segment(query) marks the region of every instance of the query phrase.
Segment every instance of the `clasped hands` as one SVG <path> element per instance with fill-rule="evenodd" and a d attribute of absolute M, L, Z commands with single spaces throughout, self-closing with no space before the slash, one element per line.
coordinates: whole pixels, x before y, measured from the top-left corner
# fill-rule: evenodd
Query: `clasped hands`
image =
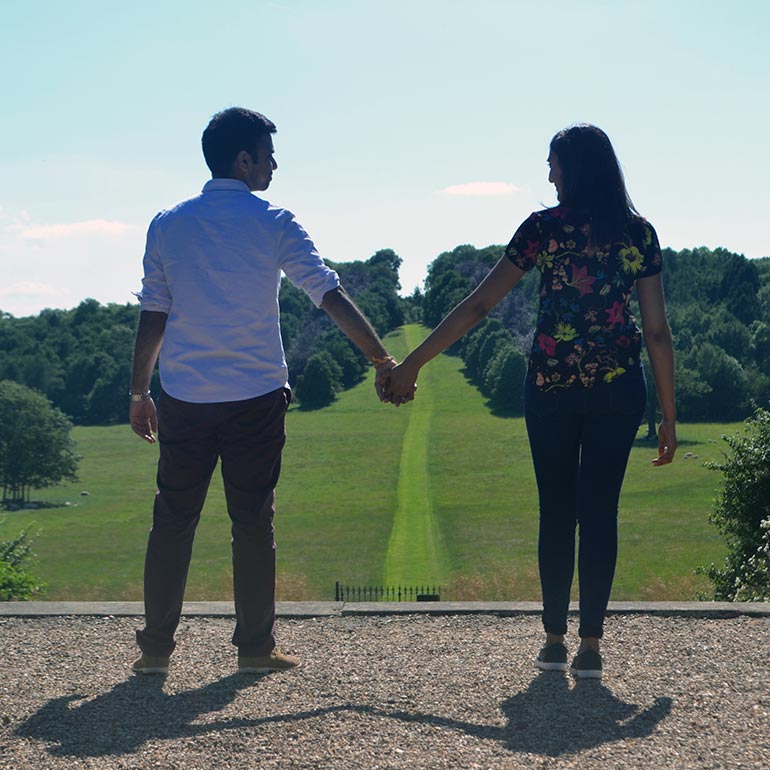
<path fill-rule="evenodd" d="M 392 403 L 397 407 L 414 399 L 417 386 L 416 381 L 417 373 L 403 361 L 400 365 L 393 359 L 376 368 L 375 389 L 380 400 L 385 403 Z"/>

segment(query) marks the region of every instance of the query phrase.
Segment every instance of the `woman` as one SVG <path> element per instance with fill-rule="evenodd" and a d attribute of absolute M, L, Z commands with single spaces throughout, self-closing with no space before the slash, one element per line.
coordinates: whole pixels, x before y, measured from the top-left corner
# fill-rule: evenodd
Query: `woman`
<path fill-rule="evenodd" d="M 540 670 L 568 670 L 564 639 L 574 567 L 576 530 L 579 526 L 580 646 L 569 670 L 579 678 L 601 678 L 602 662 L 599 647 L 616 564 L 618 500 L 630 450 L 645 409 L 646 387 L 640 359 L 641 335 L 629 307 L 632 291 L 636 287 L 644 336 L 662 412 L 656 467 L 671 463 L 676 447 L 673 350 L 662 290 L 660 249 L 654 228 L 638 215 L 627 193 L 622 172 L 608 137 L 598 127 L 582 124 L 565 129 L 552 138 L 548 159 L 549 181 L 555 185 L 559 206 L 533 213 L 516 231 L 504 254 L 478 287 L 446 316 L 426 340 L 392 371 L 385 397 L 397 405 L 413 399 L 418 370 L 481 321 L 533 266 L 541 271 L 540 306 L 525 386 L 525 417 L 539 493 L 540 523 L 538 555 L 544 611 L 545 644 L 534 662 Z"/>

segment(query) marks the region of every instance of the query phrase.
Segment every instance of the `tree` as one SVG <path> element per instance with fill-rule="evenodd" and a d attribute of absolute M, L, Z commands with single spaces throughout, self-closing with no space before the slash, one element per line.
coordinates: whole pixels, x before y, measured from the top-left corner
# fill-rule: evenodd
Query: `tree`
<path fill-rule="evenodd" d="M 423 303 L 423 315 L 425 324 L 431 327 L 436 326 L 447 313 L 468 294 L 473 287 L 471 281 L 453 270 L 448 270 L 431 279 L 430 285 L 424 296 Z"/>
<path fill-rule="evenodd" d="M 313 303 L 302 290 L 294 286 L 285 276 L 281 281 L 279 293 L 280 322 L 283 345 L 286 351 L 290 350 L 295 340 L 300 333 L 303 325 L 303 319 L 313 311 Z"/>
<path fill-rule="evenodd" d="M 26 387 L 10 381 L 1 381 L 0 386 L 0 423 L 3 427 L 0 437 L 0 482 L 3 488 L 3 499 L 18 502 L 28 499 L 30 489 L 52 486 L 64 480 L 75 481 L 78 461 L 70 434 L 72 425 L 68 418 L 42 395 Z"/>
<path fill-rule="evenodd" d="M 754 357 L 758 368 L 765 374 L 770 376 L 770 323 L 757 320 L 750 325 L 749 330 L 751 337 L 751 345 L 754 352 Z"/>
<path fill-rule="evenodd" d="M 477 383 L 483 383 L 483 376 L 485 368 L 494 355 L 498 347 L 505 343 L 512 343 L 510 335 L 505 331 L 501 322 L 497 319 L 487 318 L 467 335 L 460 343 L 461 347 L 461 354 L 466 366 L 466 374 Z"/>
<path fill-rule="evenodd" d="M 335 400 L 336 394 L 340 387 L 343 374 L 339 366 L 326 350 L 312 355 L 308 360 L 303 373 L 299 378 L 295 389 L 296 395 L 303 408 L 310 409 L 322 408 L 329 405 Z"/>
<path fill-rule="evenodd" d="M 712 325 L 705 337 L 707 341 L 719 347 L 726 353 L 740 362 L 744 366 L 753 360 L 751 345 L 751 334 L 748 326 L 723 308 L 720 312 L 712 314 Z"/>
<path fill-rule="evenodd" d="M 757 296 L 760 286 L 760 282 L 756 266 L 742 255 L 738 255 L 724 252 L 727 257 L 721 287 L 721 293 L 729 310 L 743 323 L 747 324 L 756 319 L 760 310 Z M 724 250 L 717 249 L 717 253 Z"/>
<path fill-rule="evenodd" d="M 317 340 L 319 351 L 327 351 L 341 370 L 340 389 L 346 390 L 355 386 L 364 379 L 368 368 L 368 363 L 365 357 L 344 334 L 340 329 L 334 326 L 321 334 Z"/>
<path fill-rule="evenodd" d="M 770 412 L 758 408 L 753 416 L 745 421 L 746 433 L 723 437 L 732 451 L 723 462 L 708 463 L 706 467 L 723 472 L 723 483 L 710 518 L 725 537 L 729 553 L 722 568 L 712 565 L 704 571 L 714 583 L 714 599 L 730 601 L 747 601 L 770 600 Z"/>
<path fill-rule="evenodd" d="M 519 285 L 504 298 L 490 313 L 490 317 L 500 319 L 520 350 L 528 352 L 531 347 L 538 302 L 538 291 L 532 295 L 528 293 L 533 284 L 537 290 L 537 285 L 533 283 L 533 279 L 538 277 L 538 270 L 533 270 L 526 274 Z"/>
<path fill-rule="evenodd" d="M 690 422 L 714 419 L 708 415 L 708 400 L 712 392 L 710 385 L 703 381 L 698 371 L 686 368 L 677 357 L 675 361 L 676 385 L 676 404 L 678 417 L 681 421 Z M 650 390 L 654 390 L 654 383 L 652 379 L 648 385 Z"/>
<path fill-rule="evenodd" d="M 423 311 L 422 309 L 424 297 L 419 287 L 415 287 L 412 294 L 409 297 L 402 299 L 402 303 L 404 319 L 404 323 L 423 323 Z"/>
<path fill-rule="evenodd" d="M 40 392 L 77 423 L 104 424 L 126 419 L 124 396 L 129 373 L 134 332 L 139 314 L 139 307 L 133 304 L 101 306 L 96 300 L 86 299 L 74 310 L 44 310 L 36 317 L 19 318 L 0 317 L 0 380 L 12 380 Z"/>
<path fill-rule="evenodd" d="M 745 418 L 750 411 L 748 404 L 749 397 L 747 377 L 739 362 L 720 348 L 710 343 L 704 343 L 688 358 L 683 361 L 684 365 L 697 371 L 705 384 L 711 389 L 705 399 L 706 419 L 736 420 Z M 695 365 L 691 366 L 693 360 Z"/>

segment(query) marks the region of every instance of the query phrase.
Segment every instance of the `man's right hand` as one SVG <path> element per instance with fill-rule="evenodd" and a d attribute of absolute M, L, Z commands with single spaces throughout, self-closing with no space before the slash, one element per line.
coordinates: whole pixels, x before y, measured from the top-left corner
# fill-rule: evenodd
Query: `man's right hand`
<path fill-rule="evenodd" d="M 129 420 L 132 431 L 138 436 L 151 444 L 156 443 L 155 433 L 157 433 L 158 428 L 156 407 L 151 397 L 142 401 L 130 402 Z"/>

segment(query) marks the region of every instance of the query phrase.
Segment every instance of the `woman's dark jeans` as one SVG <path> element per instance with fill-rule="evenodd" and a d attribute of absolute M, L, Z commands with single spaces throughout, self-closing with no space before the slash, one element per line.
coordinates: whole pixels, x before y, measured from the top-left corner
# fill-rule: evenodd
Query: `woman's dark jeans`
<path fill-rule="evenodd" d="M 576 529 L 579 524 L 579 548 L 578 563 L 580 614 L 579 637 L 601 637 L 616 565 L 618 501 L 630 451 L 644 412 L 647 386 L 640 366 L 607 383 L 601 382 L 593 387 L 544 392 L 528 379 L 525 386 L 525 416 L 539 493 L 540 519 L 538 556 L 544 608 L 543 621 L 546 632 L 558 635 L 566 634 L 570 594 L 574 570 Z"/>

